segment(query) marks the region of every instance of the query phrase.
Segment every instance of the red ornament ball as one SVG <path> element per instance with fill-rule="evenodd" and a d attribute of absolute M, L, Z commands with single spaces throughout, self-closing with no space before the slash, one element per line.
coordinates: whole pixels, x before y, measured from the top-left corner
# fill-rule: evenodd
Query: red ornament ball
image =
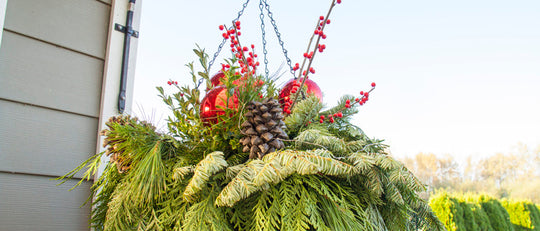
<path fill-rule="evenodd" d="M 222 80 L 223 79 L 225 78 L 225 74 L 221 71 L 220 71 L 214 75 L 210 79 L 211 83 L 211 87 L 213 88 L 217 86 L 223 85 L 224 84 Z M 208 89 L 207 90 L 207 91 L 211 89 L 212 88 Z"/>
<path fill-rule="evenodd" d="M 237 108 L 239 103 L 237 96 L 233 94 L 229 99 L 227 104 L 227 88 L 224 86 L 219 86 L 210 90 L 206 95 L 201 102 L 200 109 L 200 116 L 204 123 L 208 125 L 218 123 L 218 116 L 225 114 L 224 108 L 229 107 L 227 108 L 233 109 Z"/>
<path fill-rule="evenodd" d="M 279 101 L 281 105 L 283 105 L 287 102 L 292 100 L 290 94 L 291 96 L 292 91 L 295 86 L 294 85 L 295 79 L 290 79 L 284 86 L 280 92 L 279 97 Z M 321 102 L 323 98 L 321 89 L 319 87 L 315 82 L 307 78 L 303 86 L 307 88 L 307 93 L 315 95 Z M 302 79 L 304 78 L 300 78 L 295 81 L 297 81 L 297 85 L 301 84 Z"/>

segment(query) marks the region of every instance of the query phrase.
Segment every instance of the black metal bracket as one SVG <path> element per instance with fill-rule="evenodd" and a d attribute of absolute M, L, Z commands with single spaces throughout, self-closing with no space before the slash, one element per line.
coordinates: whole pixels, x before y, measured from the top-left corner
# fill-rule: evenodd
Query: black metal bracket
<path fill-rule="evenodd" d="M 115 30 L 126 34 L 136 38 L 140 37 L 139 36 L 139 32 L 131 29 L 128 30 L 127 27 L 124 26 L 117 23 L 115 23 Z"/>

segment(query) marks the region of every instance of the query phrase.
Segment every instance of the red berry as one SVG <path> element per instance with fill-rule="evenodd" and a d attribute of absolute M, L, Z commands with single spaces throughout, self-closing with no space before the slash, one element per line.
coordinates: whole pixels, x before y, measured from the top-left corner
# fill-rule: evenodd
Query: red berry
<path fill-rule="evenodd" d="M 350 100 L 348 98 L 346 101 L 346 104 L 350 104 Z"/>
<path fill-rule="evenodd" d="M 329 23 L 331 22 L 329 18 L 326 22 L 326 24 L 331 24 Z"/>
<path fill-rule="evenodd" d="M 321 120 L 324 120 L 325 118 L 324 114 L 323 116 L 322 114 L 320 117 Z"/>
<path fill-rule="evenodd" d="M 240 21 L 236 21 L 235 24 L 237 27 L 240 26 L 241 22 L 240 24 Z"/>
<path fill-rule="evenodd" d="M 241 34 L 240 30 L 239 32 L 238 30 L 237 35 L 240 36 Z"/>
<path fill-rule="evenodd" d="M 319 34 L 319 30 L 315 30 L 314 33 L 315 34 L 319 35 L 317 34 Z"/>
<path fill-rule="evenodd" d="M 327 35 L 326 37 L 326 34 L 322 34 L 322 39 L 326 39 Z"/>
<path fill-rule="evenodd" d="M 319 20 L 320 18 L 320 20 L 324 20 L 324 16 L 320 16 Z"/>
<path fill-rule="evenodd" d="M 224 26 L 223 25 L 219 25 L 219 29 L 222 30 L 224 29 Z"/>
<path fill-rule="evenodd" d="M 334 118 L 332 117 L 329 118 L 330 123 L 334 123 Z"/>
<path fill-rule="evenodd" d="M 336 1 L 338 5 L 339 4 L 341 3 L 341 0 L 338 0 Z"/>
<path fill-rule="evenodd" d="M 323 123 L 324 123 L 324 120 L 322 119 L 318 122 Z"/>
<path fill-rule="evenodd" d="M 315 72 L 314 68 L 312 67 L 310 67 L 309 71 L 314 74 Z"/>
<path fill-rule="evenodd" d="M 365 93 L 362 91 L 360 91 L 360 95 L 363 95 Z"/>
<path fill-rule="evenodd" d="M 369 96 L 369 92 L 365 92 L 364 95 L 364 97 L 368 97 Z"/>
<path fill-rule="evenodd" d="M 344 117 L 343 116 L 342 112 L 338 112 L 338 117 L 340 118 Z"/>
<path fill-rule="evenodd" d="M 172 84 L 171 81 L 167 81 L 167 84 L 170 85 Z"/>
<path fill-rule="evenodd" d="M 371 84 L 372 87 L 375 87 L 376 85 L 375 81 L 374 83 L 373 81 Z"/>
<path fill-rule="evenodd" d="M 358 102 L 361 100 L 358 98 L 356 98 L 355 101 Z"/>
<path fill-rule="evenodd" d="M 308 53 L 304 53 L 303 55 L 306 59 L 308 57 Z"/>
<path fill-rule="evenodd" d="M 255 45 L 253 44 L 251 44 L 251 48 L 254 49 L 255 47 Z"/>

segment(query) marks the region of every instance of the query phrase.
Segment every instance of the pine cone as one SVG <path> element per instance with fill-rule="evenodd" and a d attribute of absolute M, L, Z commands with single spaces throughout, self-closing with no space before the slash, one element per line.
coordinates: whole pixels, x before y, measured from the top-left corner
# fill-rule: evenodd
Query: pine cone
<path fill-rule="evenodd" d="M 243 152 L 250 152 L 249 159 L 260 158 L 269 153 L 284 148 L 284 144 L 280 139 L 288 139 L 288 135 L 282 130 L 285 126 L 283 120 L 282 110 L 277 100 L 271 98 L 267 98 L 262 102 L 252 101 L 247 106 L 248 111 L 245 114 L 246 121 L 241 125 L 242 129 L 241 131 L 244 137 L 240 139 L 240 143 L 244 145 Z"/>
<path fill-rule="evenodd" d="M 106 123 L 107 129 L 101 131 L 99 135 L 105 136 L 103 143 L 103 147 L 108 147 L 104 154 L 110 157 L 110 162 L 116 164 L 118 170 L 121 174 L 131 168 L 131 157 L 130 155 L 121 144 L 125 141 L 126 138 L 119 135 L 115 130 L 115 125 L 128 126 L 134 127 L 137 125 L 145 127 L 151 130 L 155 130 L 155 127 L 151 124 L 145 121 L 140 121 L 135 117 L 131 117 L 128 115 L 124 116 L 123 115 L 111 117 Z"/>

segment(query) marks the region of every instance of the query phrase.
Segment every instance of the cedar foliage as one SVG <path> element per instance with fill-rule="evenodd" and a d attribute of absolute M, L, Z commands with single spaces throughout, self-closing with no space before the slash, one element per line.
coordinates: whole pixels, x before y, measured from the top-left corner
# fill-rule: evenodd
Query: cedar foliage
<path fill-rule="evenodd" d="M 178 92 L 168 96 L 163 88 L 159 87 L 160 96 L 172 111 L 166 132 L 160 133 L 146 123 L 131 117 L 116 118 L 107 124 L 106 139 L 114 139 L 115 148 L 108 150 L 119 160 L 129 160 L 129 168 L 120 169 L 115 162 L 106 164 L 104 174 L 93 184 L 91 226 L 96 230 L 411 230 L 415 229 L 445 230 L 426 202 L 417 195 L 426 188 L 407 168 L 384 152 L 386 146 L 379 140 L 370 139 L 357 127 L 350 123 L 351 116 L 358 112 L 356 108 L 344 108 L 345 101 L 353 96 L 345 96 L 336 107 L 323 111 L 323 106 L 316 97 L 310 97 L 298 102 L 291 115 L 284 120 L 290 140 L 283 140 L 285 149 L 265 154 L 262 158 L 250 159 L 239 141 L 242 137 L 240 124 L 245 121 L 246 103 L 263 100 L 258 97 L 262 94 L 270 98 L 277 96 L 273 79 L 265 79 L 259 76 L 249 76 L 241 86 L 232 85 L 240 76 L 235 74 L 235 59 L 225 60 L 234 67 L 225 72 L 226 77 L 227 97 L 236 96 L 239 102 L 239 108 L 225 108 L 217 123 L 209 125 L 202 122 L 199 113 L 201 91 L 196 87 L 182 86 L 177 88 Z M 101 163 L 102 154 L 97 154 L 60 179 L 71 178 L 77 172 L 87 168 L 83 180 L 90 180 Z M 202 49 L 194 50 L 204 71 L 196 72 L 193 63 L 188 64 L 195 86 L 199 76 L 208 82 L 207 56 Z M 332 123 L 308 123 L 316 120 L 321 115 L 327 115 L 343 109 L 344 118 Z M 259 87 L 251 83 L 264 80 L 265 84 Z"/>

